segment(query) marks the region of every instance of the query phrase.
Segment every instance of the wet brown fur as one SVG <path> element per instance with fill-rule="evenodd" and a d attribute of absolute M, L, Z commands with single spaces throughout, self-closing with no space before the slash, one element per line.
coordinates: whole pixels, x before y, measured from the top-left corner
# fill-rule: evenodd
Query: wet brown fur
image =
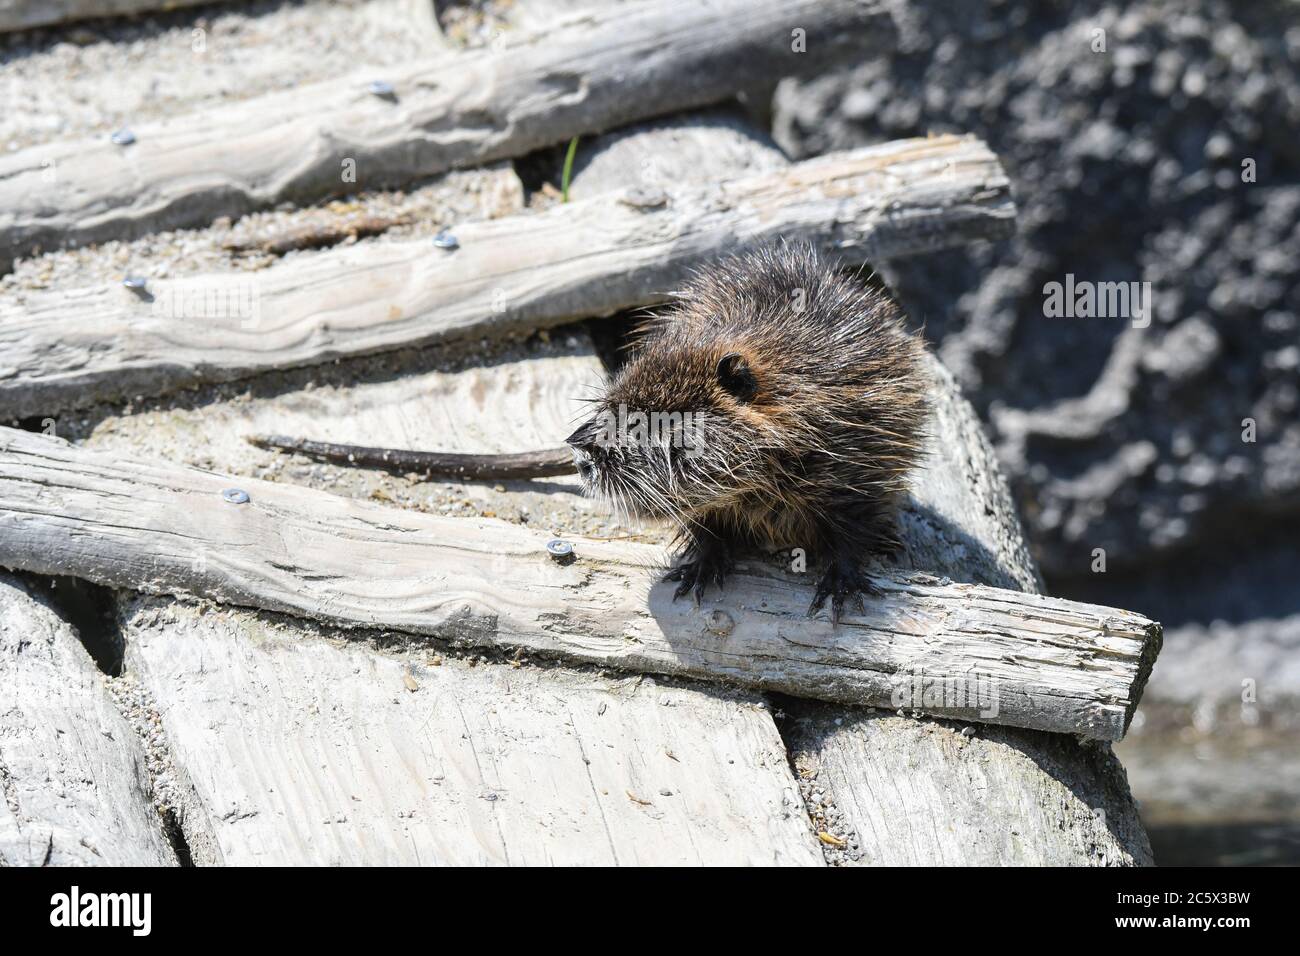
<path fill-rule="evenodd" d="M 685 547 L 682 563 L 669 575 L 698 598 L 709 582 L 721 585 L 735 548 L 800 548 L 825 566 L 813 603 L 814 612 L 830 596 L 836 620 L 844 601 L 872 590 L 860 567 L 865 559 L 897 549 L 896 504 L 919 457 L 929 404 L 921 340 L 906 330 L 900 309 L 888 295 L 844 275 L 806 244 L 778 244 L 723 261 L 699 272 L 662 312 L 645 324 L 635 349 L 598 404 L 598 411 L 703 412 L 696 434 L 702 452 L 691 459 L 662 442 L 602 447 L 593 441 L 595 418 L 570 437 L 589 491 L 631 511 L 675 521 Z"/>

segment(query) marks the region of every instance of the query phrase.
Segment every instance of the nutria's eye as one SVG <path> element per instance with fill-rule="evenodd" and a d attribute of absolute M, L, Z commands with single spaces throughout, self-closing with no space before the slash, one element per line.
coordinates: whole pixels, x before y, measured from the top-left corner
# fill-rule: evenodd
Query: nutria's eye
<path fill-rule="evenodd" d="M 748 402 L 752 400 L 757 392 L 758 386 L 757 379 L 745 358 L 738 353 L 733 352 L 726 355 L 719 361 L 716 372 L 718 381 L 722 388 L 739 401 Z"/>

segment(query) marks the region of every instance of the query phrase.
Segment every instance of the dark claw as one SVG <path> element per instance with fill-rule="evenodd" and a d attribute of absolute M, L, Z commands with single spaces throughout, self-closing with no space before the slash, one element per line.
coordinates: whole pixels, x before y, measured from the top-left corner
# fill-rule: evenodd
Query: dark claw
<path fill-rule="evenodd" d="M 813 617 L 824 607 L 828 598 L 831 602 L 831 618 L 833 626 L 838 625 L 846 600 L 851 599 L 860 613 L 865 613 L 864 595 L 876 597 L 882 593 L 861 570 L 855 561 L 834 559 L 820 579 L 808 611 L 808 617 Z"/>
<path fill-rule="evenodd" d="M 722 590 L 726 575 L 730 568 L 730 563 L 725 554 L 711 552 L 683 562 L 667 572 L 662 580 L 680 582 L 673 595 L 674 602 L 688 593 L 692 593 L 695 606 L 699 607 L 708 584 L 716 584 Z"/>

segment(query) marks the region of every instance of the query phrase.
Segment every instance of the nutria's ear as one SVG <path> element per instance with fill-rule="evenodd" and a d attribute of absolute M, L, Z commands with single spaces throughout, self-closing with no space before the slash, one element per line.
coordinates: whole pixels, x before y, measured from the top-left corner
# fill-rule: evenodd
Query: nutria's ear
<path fill-rule="evenodd" d="M 758 390 L 758 381 L 749 363 L 740 353 L 732 352 L 722 357 L 717 366 L 716 372 L 718 381 L 722 388 L 740 402 L 745 403 L 752 401 Z"/>

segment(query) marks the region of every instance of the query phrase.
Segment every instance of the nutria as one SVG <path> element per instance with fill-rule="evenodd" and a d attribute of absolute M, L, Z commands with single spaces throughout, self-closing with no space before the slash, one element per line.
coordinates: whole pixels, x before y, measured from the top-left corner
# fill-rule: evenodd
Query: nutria
<path fill-rule="evenodd" d="M 921 340 L 906 329 L 900 309 L 888 295 L 840 272 L 809 245 L 780 243 L 734 257 L 698 271 L 666 308 L 644 325 L 634 351 L 598 403 L 597 413 L 568 438 L 587 491 L 633 513 L 669 519 L 677 526 L 683 554 L 666 579 L 680 582 L 674 598 L 692 591 L 697 602 L 710 582 L 721 586 L 738 548 L 801 549 L 824 566 L 808 613 L 815 614 L 830 598 L 832 618 L 837 621 L 846 600 L 875 592 L 861 565 L 867 558 L 897 551 L 896 503 L 918 458 L 929 406 Z"/>

